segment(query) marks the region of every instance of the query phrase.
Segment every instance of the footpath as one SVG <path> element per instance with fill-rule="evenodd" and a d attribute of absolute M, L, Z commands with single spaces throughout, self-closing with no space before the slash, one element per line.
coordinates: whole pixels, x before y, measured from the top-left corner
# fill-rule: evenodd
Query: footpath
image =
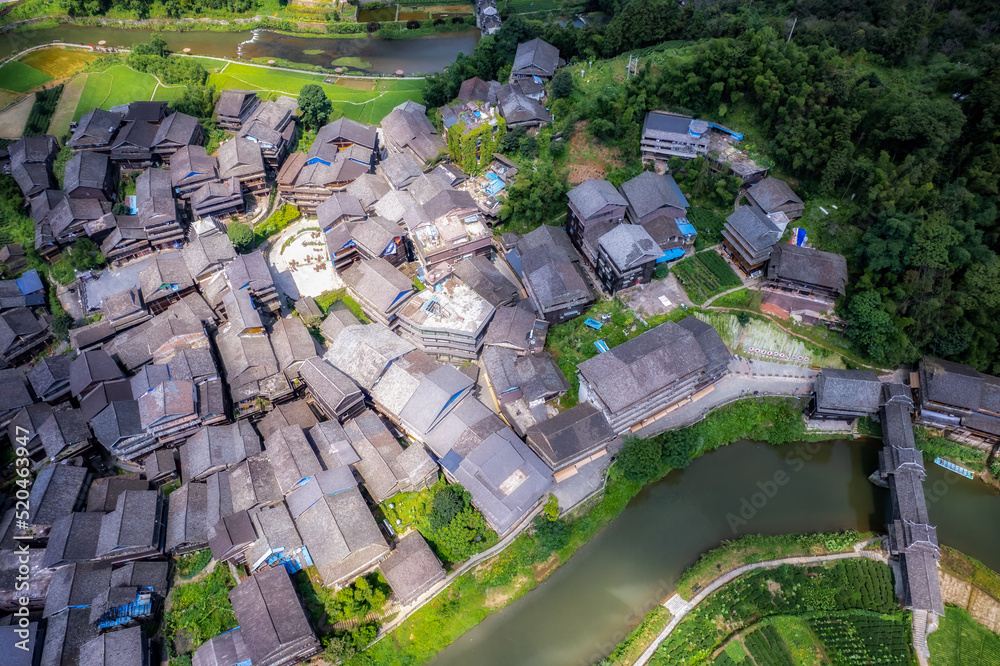
<path fill-rule="evenodd" d="M 854 546 L 854 552 L 840 553 L 817 556 L 800 556 L 768 560 L 740 566 L 722 575 L 703 588 L 689 601 L 685 601 L 676 593 L 662 605 L 672 614 L 670 622 L 633 664 L 636 666 L 642 666 L 647 664 L 660 645 L 670 635 L 689 613 L 693 611 L 701 602 L 724 585 L 744 574 L 758 569 L 773 568 L 786 564 L 805 566 L 838 560 L 864 558 L 872 559 L 887 564 L 887 559 L 881 552 L 862 550 L 870 542 L 862 542 Z"/>

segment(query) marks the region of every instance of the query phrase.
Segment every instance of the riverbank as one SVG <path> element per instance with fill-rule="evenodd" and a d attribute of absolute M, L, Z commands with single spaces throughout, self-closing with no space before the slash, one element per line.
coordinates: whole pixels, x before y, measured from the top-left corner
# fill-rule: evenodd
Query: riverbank
<path fill-rule="evenodd" d="M 381 22 L 377 32 L 369 32 L 367 24 L 350 21 L 332 22 L 298 20 L 258 14 L 252 17 L 223 19 L 213 18 L 178 18 L 132 19 L 97 17 L 76 17 L 63 14 L 57 14 L 23 19 L 0 25 L 0 33 L 21 32 L 51 28 L 63 25 L 71 26 L 108 28 L 131 31 L 140 30 L 153 30 L 159 32 L 242 32 L 250 30 L 268 30 L 280 34 L 296 37 L 341 39 L 366 39 L 375 38 L 393 40 L 417 38 L 432 35 L 468 31 L 475 28 L 475 21 L 464 20 L 467 15 L 461 15 L 462 21 L 458 23 L 447 21 L 437 23 L 429 18 L 419 22 L 419 28 L 408 28 L 408 21 Z"/>
<path fill-rule="evenodd" d="M 532 535 L 523 532 L 507 548 L 489 561 L 456 578 L 451 587 L 415 612 L 391 632 L 380 634 L 380 640 L 346 663 L 358 666 L 374 662 L 385 666 L 424 663 L 477 624 L 525 595 L 554 573 L 623 512 L 630 502 L 650 484 L 663 479 L 674 469 L 659 452 L 640 475 L 633 466 L 616 461 L 609 469 L 603 496 L 592 507 L 567 522 L 571 533 L 565 543 L 550 556 L 537 552 Z M 713 412 L 703 420 L 701 448 L 689 454 L 694 458 L 726 445 L 748 438 L 768 439 L 773 445 L 795 441 L 803 434 L 798 400 L 745 400 Z M 669 437 L 661 435 L 641 442 L 652 442 L 661 448 Z M 752 411 L 756 418 L 747 418 Z"/>

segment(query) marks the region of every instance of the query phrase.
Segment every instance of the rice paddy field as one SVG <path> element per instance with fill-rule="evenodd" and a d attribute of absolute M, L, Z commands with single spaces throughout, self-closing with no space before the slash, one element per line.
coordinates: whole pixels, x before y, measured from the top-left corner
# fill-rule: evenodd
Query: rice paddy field
<path fill-rule="evenodd" d="M 88 52 L 64 48 L 47 48 L 30 52 L 20 59 L 20 62 L 33 68 L 55 79 L 62 79 L 73 75 L 83 70 L 88 63 L 96 59 L 98 55 Z"/>
<path fill-rule="evenodd" d="M 52 80 L 53 77 L 20 61 L 12 61 L 0 67 L 0 88 L 15 92 L 27 92 Z"/>

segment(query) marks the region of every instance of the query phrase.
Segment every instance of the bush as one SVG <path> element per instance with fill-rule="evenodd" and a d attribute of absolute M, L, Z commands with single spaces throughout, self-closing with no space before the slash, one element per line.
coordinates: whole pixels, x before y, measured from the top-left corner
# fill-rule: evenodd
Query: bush
<path fill-rule="evenodd" d="M 446 527 L 465 507 L 465 502 L 461 488 L 455 485 L 446 485 L 435 493 L 428 518 L 428 522 L 431 528 L 436 531 Z"/>
<path fill-rule="evenodd" d="M 228 598 L 228 592 L 236 585 L 225 563 L 217 563 L 211 573 L 202 581 L 174 586 L 172 593 L 172 605 L 165 617 L 165 637 L 172 642 L 179 631 L 185 631 L 189 635 L 192 650 L 198 647 L 207 640 L 236 626 L 236 618 Z"/>
<path fill-rule="evenodd" d="M 254 242 L 254 233 L 252 229 L 245 224 L 237 222 L 229 225 L 227 230 L 227 234 L 237 252 L 243 253 L 247 253 L 253 250 Z"/>
<path fill-rule="evenodd" d="M 542 516 L 538 516 L 534 519 L 535 537 L 539 549 L 538 554 L 545 558 L 551 553 L 560 550 L 568 544 L 572 535 L 572 526 L 562 519 L 549 520 Z"/>
<path fill-rule="evenodd" d="M 210 549 L 204 549 L 190 553 L 184 554 L 177 559 L 176 567 L 176 571 L 179 576 L 183 578 L 191 578 L 203 570 L 211 560 L 212 557 Z"/>
<path fill-rule="evenodd" d="M 281 232 L 300 216 L 299 210 L 291 204 L 287 204 L 274 213 L 264 222 L 254 227 L 254 232 L 257 244 L 270 237 Z"/>
<path fill-rule="evenodd" d="M 624 447 L 617 457 L 617 462 L 622 473 L 627 480 L 644 482 L 655 477 L 659 471 L 659 467 L 661 455 L 661 446 L 658 438 L 643 439 L 630 437 L 626 441 Z"/>

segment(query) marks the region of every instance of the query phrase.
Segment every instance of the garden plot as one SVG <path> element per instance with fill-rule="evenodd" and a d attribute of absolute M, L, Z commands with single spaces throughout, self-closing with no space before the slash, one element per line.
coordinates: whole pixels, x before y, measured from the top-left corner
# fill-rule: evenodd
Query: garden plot
<path fill-rule="evenodd" d="M 0 113 L 0 138 L 19 138 L 22 134 L 28 119 L 31 113 L 35 98 L 35 94 L 32 94 Z"/>
<path fill-rule="evenodd" d="M 736 316 L 727 313 L 713 312 L 705 312 L 694 315 L 713 326 L 719 333 L 727 347 L 735 353 L 746 357 L 804 367 L 816 366 L 844 368 L 843 359 L 838 355 L 813 346 L 789 334 L 771 322 L 753 317 L 745 326 L 741 326 Z"/>
<path fill-rule="evenodd" d="M 304 296 L 318 296 L 325 292 L 342 288 L 344 284 L 334 269 L 329 257 L 324 238 L 315 219 L 300 221 L 283 231 L 271 244 L 266 253 L 272 275 L 285 294 L 296 300 Z"/>

